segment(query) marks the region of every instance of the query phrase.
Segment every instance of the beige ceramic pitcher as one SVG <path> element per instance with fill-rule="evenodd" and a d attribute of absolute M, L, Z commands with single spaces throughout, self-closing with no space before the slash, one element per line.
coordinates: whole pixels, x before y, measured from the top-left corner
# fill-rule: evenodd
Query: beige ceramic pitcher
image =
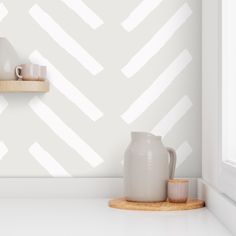
<path fill-rule="evenodd" d="M 124 187 L 125 195 L 126 199 L 130 201 L 153 202 L 165 201 L 167 197 L 167 183 L 168 179 L 172 179 L 174 176 L 176 161 L 176 152 L 171 148 L 166 148 L 163 144 L 160 136 L 156 136 L 150 133 L 142 132 L 132 132 L 131 135 L 132 140 L 125 153 L 124 166 Z"/>

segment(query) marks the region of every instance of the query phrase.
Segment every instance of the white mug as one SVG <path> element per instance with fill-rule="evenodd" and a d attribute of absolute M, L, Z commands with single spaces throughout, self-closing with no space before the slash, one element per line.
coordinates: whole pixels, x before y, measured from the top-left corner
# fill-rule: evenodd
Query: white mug
<path fill-rule="evenodd" d="M 16 74 L 19 79 L 26 80 L 38 80 L 39 76 L 40 66 L 35 64 L 21 64 L 23 65 L 18 65 L 15 69 Z"/>
<path fill-rule="evenodd" d="M 47 73 L 47 67 L 45 66 L 39 66 L 39 71 L 38 80 L 41 80 L 42 81 L 46 79 Z"/>

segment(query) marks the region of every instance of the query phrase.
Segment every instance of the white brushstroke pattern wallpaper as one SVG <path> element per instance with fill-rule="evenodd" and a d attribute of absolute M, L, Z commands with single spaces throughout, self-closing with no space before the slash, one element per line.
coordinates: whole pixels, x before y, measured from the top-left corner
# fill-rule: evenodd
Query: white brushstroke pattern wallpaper
<path fill-rule="evenodd" d="M 50 92 L 46 94 L 0 94 L 0 176 L 11 177 L 113 177 L 123 176 L 123 154 L 130 141 L 130 131 L 147 131 L 163 137 L 163 143 L 176 149 L 178 158 L 176 176 L 197 177 L 201 175 L 201 0 L 131 0 L 127 1 L 93 0 L 0 0 L 0 37 L 6 37 L 13 44 L 23 63 L 32 62 L 48 66 L 48 78 L 51 85 Z"/>

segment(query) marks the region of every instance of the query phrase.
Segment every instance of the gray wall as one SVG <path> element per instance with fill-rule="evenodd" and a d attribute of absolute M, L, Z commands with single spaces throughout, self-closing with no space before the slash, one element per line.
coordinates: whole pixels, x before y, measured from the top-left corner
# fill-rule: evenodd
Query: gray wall
<path fill-rule="evenodd" d="M 31 61 L 47 65 L 51 88 L 49 93 L 44 95 L 26 94 L 3 94 L 8 105 L 0 115 L 0 176 L 33 176 L 37 177 L 56 176 L 121 176 L 123 153 L 130 140 L 130 131 L 150 131 L 163 136 L 164 143 L 177 149 L 178 157 L 177 175 L 193 177 L 201 176 L 201 0 L 163 0 L 149 1 L 131 0 L 127 1 L 93 0 L 84 0 L 84 4 L 75 0 L 58 1 L 54 0 L 25 0 L 21 1 L 3 0 L 0 10 L 9 12 L 0 22 L 1 36 L 9 39 L 21 57 L 22 62 Z"/>

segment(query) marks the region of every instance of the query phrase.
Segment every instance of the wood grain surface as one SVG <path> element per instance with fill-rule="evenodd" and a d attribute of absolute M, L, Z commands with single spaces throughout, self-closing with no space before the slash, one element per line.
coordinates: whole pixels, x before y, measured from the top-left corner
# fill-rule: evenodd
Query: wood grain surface
<path fill-rule="evenodd" d="M 0 80 L 0 92 L 48 92 L 49 90 L 49 82 L 47 81 L 31 81 L 13 80 Z"/>

